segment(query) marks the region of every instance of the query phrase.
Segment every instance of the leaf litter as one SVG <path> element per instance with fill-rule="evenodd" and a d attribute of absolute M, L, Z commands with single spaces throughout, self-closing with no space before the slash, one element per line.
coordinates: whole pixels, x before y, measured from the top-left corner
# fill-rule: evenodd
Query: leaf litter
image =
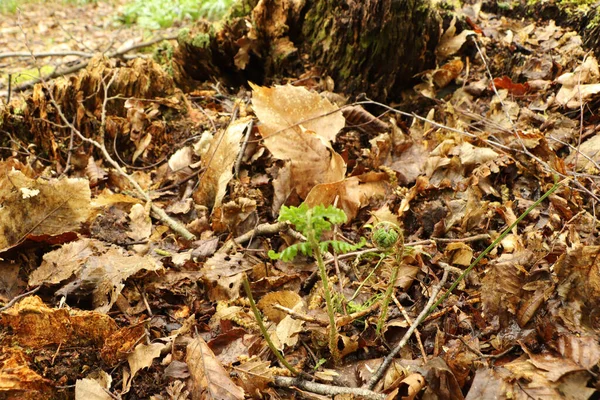
<path fill-rule="evenodd" d="M 445 32 L 436 52 L 439 68 L 421 73 L 422 82 L 406 92 L 406 113 L 376 117 L 387 105 L 354 104 L 314 83 L 303 87 L 285 83 L 228 94 L 209 87 L 184 95 L 156 62 L 141 59 L 120 64 L 97 58 L 72 78 L 51 83 L 53 99 L 41 84 L 34 89 L 23 117 L 31 126 L 30 139 L 52 162 L 15 151 L 2 150 L 0 185 L 1 279 L 0 398 L 134 398 L 169 399 L 317 398 L 320 386 L 365 389 L 378 367 L 421 313 L 446 269 L 452 282 L 511 223 L 553 185 L 554 175 L 569 179 L 496 246 L 438 308 L 427 315 L 369 395 L 373 398 L 585 398 L 595 396 L 600 358 L 598 303 L 600 295 L 596 208 L 598 161 L 598 139 L 586 105 L 598 103 L 598 60 L 583 50 L 580 37 L 549 22 L 543 25 L 478 13 L 478 30 L 457 32 L 455 20 Z M 349 221 L 328 233 L 326 238 L 354 244 L 371 235 L 369 226 L 382 221 L 402 225 L 405 249 L 398 261 L 374 245 L 346 254 L 325 254 L 335 306 L 341 364 L 334 364 L 328 348 L 328 319 L 314 258 L 300 255 L 292 261 L 271 260 L 266 255 L 305 240 L 292 226 L 276 222 L 281 205 L 296 206 L 304 201 L 310 206 L 333 205 L 345 211 Z M 102 154 L 83 144 L 66 157 L 71 132 L 54 128 L 64 124 L 56 106 L 74 118 L 76 128 L 90 137 L 101 123 L 109 151 L 130 174 L 127 180 Z M 289 380 L 291 373 L 272 356 L 242 287 L 247 276 L 271 341 L 304 380 Z M 153 211 L 150 201 L 178 219 L 195 238 L 186 241 Z M 391 286 L 391 298 L 380 334 L 377 330 L 382 298 Z M 517 46 L 535 49 L 531 54 L 517 53 L 522 62 L 507 66 L 505 59 Z M 135 184 L 147 192 L 147 200 L 136 193 Z M 19 298 L 31 288 L 38 291 Z"/>

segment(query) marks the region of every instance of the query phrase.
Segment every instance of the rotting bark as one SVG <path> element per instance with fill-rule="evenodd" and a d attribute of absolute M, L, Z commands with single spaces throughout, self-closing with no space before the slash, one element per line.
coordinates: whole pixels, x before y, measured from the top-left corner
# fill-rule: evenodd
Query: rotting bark
<path fill-rule="evenodd" d="M 411 85 L 415 74 L 435 65 L 434 50 L 441 34 L 441 21 L 439 9 L 428 0 L 373 0 L 342 2 L 331 0 L 260 0 L 246 17 L 229 18 L 219 24 L 198 23 L 178 37 L 179 46 L 174 56 L 176 66 L 175 77 L 179 85 L 188 89 L 194 86 L 194 81 L 201 82 L 216 78 L 228 85 L 236 86 L 249 81 L 263 83 L 274 80 L 279 76 L 297 76 L 305 72 L 304 67 L 306 63 L 320 71 L 321 76 L 330 76 L 336 84 L 336 90 L 351 94 L 365 93 L 372 98 L 380 100 L 398 99 L 400 90 Z"/>

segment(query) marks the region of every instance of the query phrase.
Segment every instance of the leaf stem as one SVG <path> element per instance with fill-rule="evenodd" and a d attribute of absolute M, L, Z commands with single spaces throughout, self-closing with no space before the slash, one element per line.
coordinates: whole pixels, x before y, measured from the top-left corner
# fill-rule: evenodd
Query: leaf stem
<path fill-rule="evenodd" d="M 339 361 L 339 352 L 337 346 L 337 331 L 335 317 L 335 313 L 331 293 L 329 286 L 328 279 L 327 270 L 324 263 L 319 243 L 316 237 L 316 234 L 311 222 L 312 214 L 312 209 L 307 214 L 308 227 L 307 230 L 307 240 L 313 251 L 319 269 L 321 281 L 322 281 L 329 320 L 329 348 L 336 365 Z"/>
<path fill-rule="evenodd" d="M 245 273 L 242 280 L 244 289 L 249 300 L 251 308 L 257 321 L 259 328 L 269 347 L 272 352 L 283 365 L 294 375 L 298 375 L 299 373 L 283 356 L 275 346 L 265 326 L 260 312 L 257 307 L 253 298 L 249 283 Z"/>

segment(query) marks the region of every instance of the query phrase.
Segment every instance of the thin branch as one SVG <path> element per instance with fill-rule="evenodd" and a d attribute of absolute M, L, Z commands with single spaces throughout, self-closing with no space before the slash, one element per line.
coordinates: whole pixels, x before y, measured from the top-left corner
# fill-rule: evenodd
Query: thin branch
<path fill-rule="evenodd" d="M 88 143 L 99 149 L 108 163 L 112 165 L 118 173 L 124 177 L 146 202 L 151 203 L 151 211 L 155 216 L 166 224 L 173 230 L 178 233 L 187 240 L 191 240 L 195 239 L 195 235 L 190 232 L 179 222 L 169 216 L 164 210 L 152 203 L 151 199 L 148 195 L 139 185 L 110 155 L 104 145 L 92 139 L 86 137 L 67 119 L 62 110 L 62 109 L 55 100 L 50 91 L 49 90 L 51 102 L 62 121 L 78 136 L 81 141 Z"/>
<path fill-rule="evenodd" d="M 290 388 L 294 387 L 299 389 L 326 396 L 333 396 L 343 394 L 349 394 L 368 400 L 386 400 L 386 394 L 380 394 L 368 389 L 362 388 L 356 388 L 335 386 L 308 381 L 302 379 L 279 376 L 275 376 L 273 382 L 276 386 L 284 388 Z"/>
<path fill-rule="evenodd" d="M 449 274 L 447 269 L 445 269 L 442 277 L 438 284 L 433 289 L 428 302 L 419 315 L 409 328 L 403 337 L 397 345 L 385 358 L 383 362 L 372 377 L 367 386 L 372 391 L 374 388 L 384 375 L 387 370 L 392 363 L 394 358 L 406 344 L 414 332 L 428 314 L 430 309 L 434 303 L 439 293 L 445 284 Z"/>
<path fill-rule="evenodd" d="M 245 243 L 251 240 L 254 236 L 263 235 L 272 235 L 286 230 L 289 228 L 289 224 L 286 222 L 279 222 L 271 224 L 266 223 L 258 225 L 255 229 L 253 229 L 234 239 L 228 240 L 216 253 L 227 253 L 237 245 Z"/>
<path fill-rule="evenodd" d="M 91 58 L 95 55 L 93 53 L 77 51 L 52 51 L 46 52 L 33 53 L 34 57 L 38 58 L 51 57 L 76 56 L 87 58 Z M 33 55 L 29 52 L 8 52 L 6 53 L 0 53 L 0 59 L 9 58 L 29 58 Z"/>
<path fill-rule="evenodd" d="M 15 297 L 11 300 L 4 306 L 0 308 L 0 312 L 4 311 L 10 308 L 18 301 L 23 298 L 33 294 L 37 292 L 41 287 L 40 285 L 32 290 L 21 294 Z"/>
<path fill-rule="evenodd" d="M 326 321 L 312 317 L 308 315 L 299 313 L 296 311 L 287 307 L 285 307 L 279 304 L 274 304 L 273 307 L 278 310 L 282 311 L 289 315 L 294 319 L 316 324 L 320 326 L 325 327 L 329 326 L 329 323 Z"/>

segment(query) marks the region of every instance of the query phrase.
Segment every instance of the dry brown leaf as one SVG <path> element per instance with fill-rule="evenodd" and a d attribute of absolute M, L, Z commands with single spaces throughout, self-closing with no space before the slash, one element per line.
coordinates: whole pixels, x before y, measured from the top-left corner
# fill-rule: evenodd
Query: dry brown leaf
<path fill-rule="evenodd" d="M 200 180 L 198 188 L 194 194 L 194 199 L 196 203 L 211 208 L 220 206 L 229 182 L 233 177 L 233 167 L 238 155 L 240 148 L 240 141 L 244 132 L 251 120 L 250 116 L 232 122 L 224 131 L 214 137 L 206 154 L 202 157 L 201 164 L 205 169 Z"/>
<path fill-rule="evenodd" d="M 401 391 L 407 394 L 400 399 L 404 400 L 413 400 L 417 395 L 423 388 L 425 386 L 426 382 L 425 378 L 420 374 L 415 372 L 409 375 L 401 382 L 401 386 L 405 386 Z"/>
<path fill-rule="evenodd" d="M 134 204 L 131 209 L 129 216 L 130 220 L 129 231 L 126 235 L 134 241 L 146 241 L 149 239 L 152 232 L 152 222 L 150 216 L 150 209 L 151 203 L 148 203 L 144 206 L 138 204 Z M 149 243 L 145 244 L 137 244 L 132 247 L 134 251 L 140 254 L 146 253 L 149 247 Z"/>
<path fill-rule="evenodd" d="M 259 129 L 266 146 L 276 159 L 290 160 L 291 167 L 291 182 L 300 197 L 304 198 L 316 184 L 341 181 L 345 175 L 346 166 L 341 156 L 332 150 L 330 142 L 334 141 L 337 134 L 345 125 L 344 117 L 339 109 L 317 93 L 312 93 L 304 88 L 287 85 L 268 88 L 253 85 L 253 108 L 261 123 Z"/>
<path fill-rule="evenodd" d="M 350 222 L 357 214 L 359 209 L 369 204 L 372 199 L 383 198 L 389 189 L 389 184 L 387 180 L 387 174 L 383 173 L 369 173 L 359 176 L 351 177 L 335 183 L 325 183 L 315 186 L 306 197 L 305 202 L 310 208 L 319 205 L 329 206 L 335 203 L 337 197 L 337 207 L 344 210 Z"/>
<path fill-rule="evenodd" d="M 251 395 L 258 393 L 265 390 L 270 382 L 273 380 L 273 371 L 271 370 L 269 361 L 263 361 L 259 359 L 252 359 L 243 363 L 234 369 L 238 372 L 238 373 L 245 392 Z"/>
<path fill-rule="evenodd" d="M 238 298 L 241 286 L 242 272 L 252 269 L 252 266 L 249 261 L 242 253 L 238 253 L 230 255 L 221 253 L 218 253 L 206 260 L 202 269 L 202 276 L 207 285 L 209 297 L 212 301 L 221 300 L 229 300 Z"/>
<path fill-rule="evenodd" d="M 131 387 L 134 378 L 139 370 L 150 367 L 152 364 L 154 359 L 160 356 L 161 351 L 166 347 L 166 344 L 160 343 L 154 343 L 147 345 L 142 343 L 137 345 L 131 354 L 127 357 L 130 369 L 130 374 L 128 379 L 124 381 L 124 388 L 122 393 L 127 393 Z"/>
<path fill-rule="evenodd" d="M 290 315 L 287 315 L 277 324 L 274 330 L 275 335 L 271 335 L 274 345 L 282 351 L 285 347 L 292 348 L 296 345 L 299 339 L 299 334 L 303 331 L 304 327 L 305 321 L 294 318 Z M 292 309 L 296 312 L 301 313 L 305 313 L 305 307 L 303 301 L 295 305 Z"/>
<path fill-rule="evenodd" d="M 595 307 L 600 299 L 600 263 L 597 256 L 600 252 L 600 246 L 590 246 L 576 245 L 566 251 L 568 252 L 562 255 L 556 263 L 554 268 L 560 281 L 558 290 L 562 297 L 569 299 L 580 300 L 591 306 Z"/>
<path fill-rule="evenodd" d="M 573 361 L 562 357 L 558 357 L 548 352 L 544 352 L 537 354 L 531 351 L 524 346 L 521 346 L 523 350 L 529 357 L 529 361 L 538 368 L 544 371 L 545 378 L 552 382 L 556 382 L 563 376 L 570 373 L 583 370 L 583 367 L 582 367 Z"/>
<path fill-rule="evenodd" d="M 570 334 L 560 337 L 558 341 L 558 349 L 561 355 L 571 360 L 586 369 L 593 369 L 600 361 L 600 345 L 598 342 L 597 338 L 590 336 L 581 336 Z"/>
<path fill-rule="evenodd" d="M 89 377 L 77 380 L 75 386 L 75 400 L 109 400 L 113 399 L 109 391 L 112 381 L 111 376 L 104 371 L 100 371 L 95 378 L 90 376 Z"/>
<path fill-rule="evenodd" d="M 89 179 L 90 185 L 92 187 L 96 186 L 99 182 L 105 180 L 107 176 L 106 171 L 101 167 L 96 162 L 92 156 L 90 156 L 85 170 L 87 178 Z"/>
<path fill-rule="evenodd" d="M 465 266 L 465 267 L 470 265 L 473 255 L 473 251 L 471 247 L 464 243 L 458 242 L 454 243 L 449 243 L 446 248 L 446 252 L 450 257 L 452 263 L 456 265 Z"/>
<path fill-rule="evenodd" d="M 473 30 L 464 30 L 458 35 L 456 35 L 456 29 L 455 25 L 456 21 L 456 17 L 454 17 L 448 28 L 443 34 L 435 51 L 438 60 L 444 60 L 457 53 L 466 41 L 468 36 L 477 34 Z"/>
<path fill-rule="evenodd" d="M 186 361 L 191 375 L 191 387 L 190 389 L 192 400 L 244 400 L 244 390 L 235 384 L 229 376 L 229 374 L 217 359 L 212 351 L 201 337 L 196 337 L 187 347 Z"/>
<path fill-rule="evenodd" d="M 90 198 L 91 194 L 88 181 L 83 179 L 39 180 L 29 179 L 21 171 L 13 170 L 4 175 L 0 176 L 0 202 L 2 209 L 0 216 L 0 253 L 19 244 L 29 236 L 57 236 L 62 234 L 79 230 L 80 224 L 88 219 L 90 211 Z"/>
<path fill-rule="evenodd" d="M 269 293 L 262 297 L 257 304 L 258 308 L 262 311 L 267 318 L 272 321 L 277 323 L 284 319 L 288 314 L 273 307 L 276 305 L 280 305 L 290 309 L 292 309 L 298 304 L 302 304 L 302 299 L 296 292 L 290 291 L 278 291 Z"/>
<path fill-rule="evenodd" d="M 72 276 L 76 276 L 74 280 L 55 293 L 65 295 L 72 293 L 84 294 L 92 292 L 92 304 L 98 312 L 108 312 L 116 300 L 123 287 L 123 281 L 142 270 L 155 271 L 162 268 L 162 263 L 149 256 L 144 256 L 129 254 L 121 248 L 115 247 L 108 247 L 102 242 L 91 239 L 83 239 L 79 241 L 70 243 L 45 255 L 41 266 L 30 275 L 29 284 L 33 286 L 44 284 L 55 284 L 60 283 Z"/>

